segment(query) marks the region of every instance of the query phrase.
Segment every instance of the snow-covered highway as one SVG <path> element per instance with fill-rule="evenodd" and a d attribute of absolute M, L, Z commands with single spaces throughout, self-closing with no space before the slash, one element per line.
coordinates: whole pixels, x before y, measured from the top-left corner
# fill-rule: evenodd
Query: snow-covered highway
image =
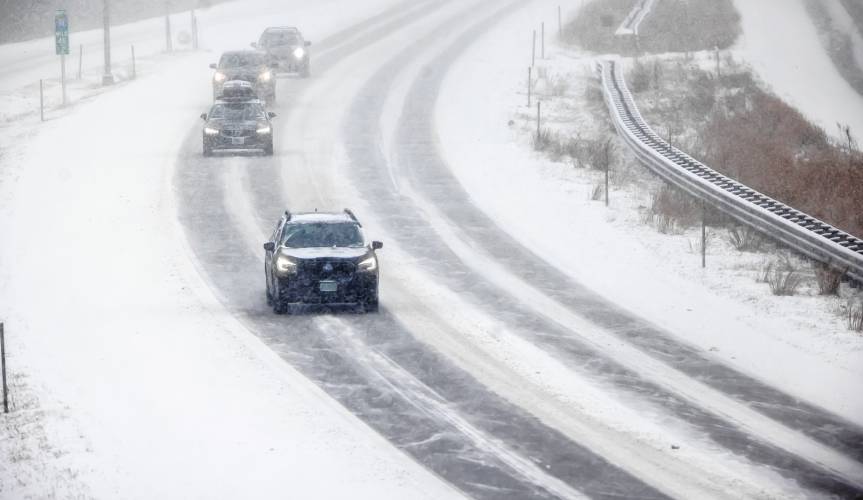
<path fill-rule="evenodd" d="M 42 399 L 31 422 L 48 455 L 37 468 L 0 468 L 0 481 L 13 479 L 4 470 L 31 474 L 17 486 L 0 483 L 0 496 L 90 496 L 98 498 L 743 498 L 852 498 L 863 494 L 863 416 L 852 386 L 836 386 L 848 407 L 832 407 L 832 398 L 790 391 L 769 368 L 728 363 L 701 348 L 683 323 L 661 324 L 594 288 L 493 216 L 458 169 L 451 138 L 483 120 L 459 106 L 451 83 L 471 73 L 457 63 L 472 46 L 513 51 L 513 37 L 556 8 L 557 3 L 445 0 L 350 2 L 332 0 L 311 6 L 292 1 L 294 19 L 313 41 L 312 79 L 279 78 L 275 156 L 201 156 L 201 114 L 210 104 L 208 63 L 222 50 L 247 45 L 278 12 L 268 0 L 253 0 L 264 10 L 242 14 L 228 6 L 203 17 L 206 52 L 154 57 L 159 72 L 107 93 L 44 125 L 34 137 L 2 151 L 0 223 L 8 242 L 0 247 L 0 298 L 19 366 L 28 373 L 18 386 Z M 283 210 L 337 209 L 352 207 L 372 238 L 385 241 L 379 314 L 321 311 L 278 317 L 265 302 L 262 246 Z M 53 479 L 45 490 L 36 475 Z M 723 326 L 746 329 L 732 319 Z"/>

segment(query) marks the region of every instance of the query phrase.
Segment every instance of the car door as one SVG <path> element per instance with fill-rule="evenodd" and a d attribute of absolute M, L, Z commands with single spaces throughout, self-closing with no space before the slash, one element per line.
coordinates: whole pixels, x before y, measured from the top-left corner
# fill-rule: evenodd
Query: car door
<path fill-rule="evenodd" d="M 272 233 L 270 241 L 274 243 L 275 247 L 274 251 L 265 251 L 265 271 L 268 287 L 270 290 L 274 290 L 274 274 L 272 271 L 272 267 L 275 253 L 278 249 L 279 244 L 286 219 L 286 217 L 282 216 L 277 225 L 273 233 Z"/>

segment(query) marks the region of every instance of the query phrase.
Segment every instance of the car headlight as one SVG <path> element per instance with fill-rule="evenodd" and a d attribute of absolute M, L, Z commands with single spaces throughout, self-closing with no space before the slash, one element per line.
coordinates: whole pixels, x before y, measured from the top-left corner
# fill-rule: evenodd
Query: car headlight
<path fill-rule="evenodd" d="M 290 257 L 282 253 L 278 253 L 276 260 L 275 267 L 276 273 L 282 276 L 296 274 L 297 270 L 297 263 Z"/>
<path fill-rule="evenodd" d="M 377 260 L 375 256 L 371 256 L 359 262 L 358 267 L 359 271 L 371 272 L 377 270 Z"/>
<path fill-rule="evenodd" d="M 294 57 L 298 59 L 304 58 L 305 52 L 304 48 L 301 47 L 297 47 L 293 52 Z"/>
<path fill-rule="evenodd" d="M 207 135 L 218 135 L 219 133 L 219 129 L 210 127 L 205 127 L 203 132 Z"/>
<path fill-rule="evenodd" d="M 269 126 L 261 126 L 257 128 L 257 134 L 261 134 L 262 135 L 271 133 L 271 127 Z"/>
<path fill-rule="evenodd" d="M 226 76 L 224 73 L 220 72 L 216 72 L 214 76 L 214 81 L 218 83 L 222 82 L 226 80 Z"/>
<path fill-rule="evenodd" d="M 259 77 L 259 81 L 266 82 L 270 81 L 271 77 L 272 79 L 272 74 L 270 70 L 266 70 L 260 74 Z"/>

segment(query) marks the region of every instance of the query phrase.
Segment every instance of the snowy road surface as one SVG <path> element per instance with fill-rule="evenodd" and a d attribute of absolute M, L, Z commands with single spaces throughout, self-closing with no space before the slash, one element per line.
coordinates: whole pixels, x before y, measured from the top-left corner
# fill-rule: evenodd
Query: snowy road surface
<path fill-rule="evenodd" d="M 730 362 L 707 352 L 703 329 L 685 321 L 663 321 L 569 264 L 560 249 L 546 250 L 568 230 L 526 238 L 530 224 L 498 206 L 536 197 L 528 181 L 490 179 L 505 199 L 472 182 L 470 169 L 508 172 L 519 158 L 505 139 L 488 139 L 495 114 L 496 75 L 475 73 L 480 66 L 505 67 L 530 24 L 555 12 L 554 1 L 447 0 L 297 3 L 291 14 L 313 42 L 312 78 L 278 80 L 275 156 L 202 156 L 199 114 L 209 106 L 209 63 L 223 49 L 245 46 L 283 8 L 264 0 L 260 10 L 245 13 L 228 4 L 201 15 L 207 52 L 151 57 L 158 71 L 64 114 L 4 151 L 0 221 L 10 243 L 0 248 L 0 293 L 18 363 L 29 372 L 20 386 L 41 395 L 43 412 L 34 421 L 56 458 L 25 470 L 57 479 L 45 490 L 32 477 L 19 487 L 0 484 L 0 496 L 58 491 L 104 498 L 275 498 L 285 496 L 332 498 L 768 498 L 856 497 L 863 494 L 863 416 L 853 374 L 823 366 L 838 394 L 823 397 L 793 376 L 748 360 Z M 263 299 L 263 244 L 283 210 L 339 209 L 352 206 L 372 238 L 384 240 L 380 314 L 316 311 L 276 317 Z M 795 361 L 809 358 L 732 318 L 721 323 L 732 338 L 754 338 Z M 652 289 L 658 309 L 673 295 L 659 293 L 662 283 Z M 467 137 L 484 137 L 474 148 Z"/>

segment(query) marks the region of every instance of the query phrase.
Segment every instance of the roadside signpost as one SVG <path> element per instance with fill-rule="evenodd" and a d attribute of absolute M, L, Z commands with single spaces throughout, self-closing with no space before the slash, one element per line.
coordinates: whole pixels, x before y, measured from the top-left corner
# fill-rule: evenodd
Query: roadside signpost
<path fill-rule="evenodd" d="M 54 25 L 55 29 L 55 53 L 61 57 L 61 77 L 62 99 L 63 106 L 67 103 L 65 60 L 67 55 L 69 55 L 69 26 L 68 17 L 65 10 L 59 8 L 55 13 Z"/>

